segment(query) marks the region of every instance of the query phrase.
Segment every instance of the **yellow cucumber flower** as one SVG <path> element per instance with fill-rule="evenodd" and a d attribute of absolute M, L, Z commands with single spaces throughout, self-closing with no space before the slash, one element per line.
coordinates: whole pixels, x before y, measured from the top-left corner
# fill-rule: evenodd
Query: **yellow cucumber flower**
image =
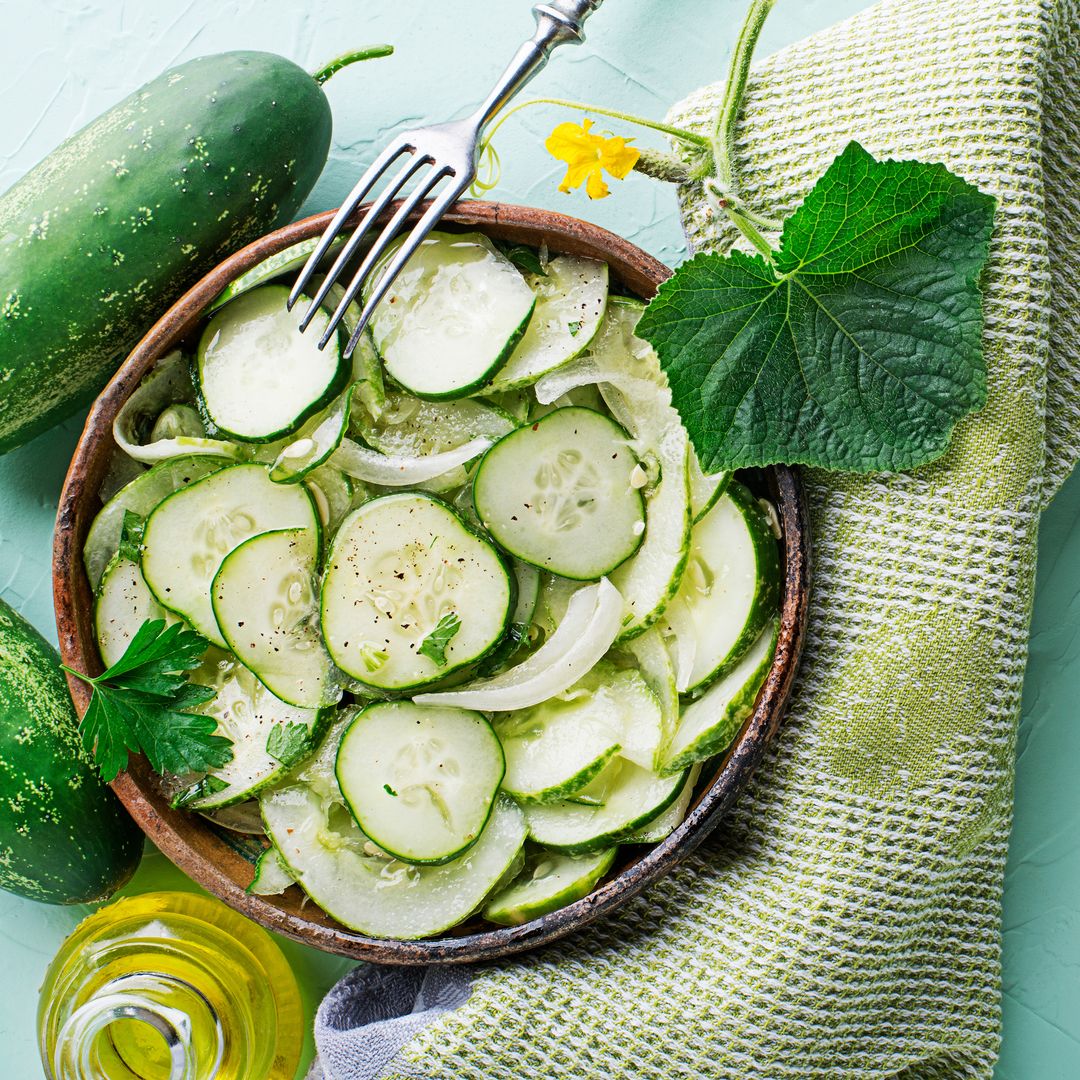
<path fill-rule="evenodd" d="M 620 181 L 631 171 L 639 157 L 639 151 L 621 137 L 590 134 L 592 120 L 584 119 L 581 125 L 569 122 L 559 124 L 545 142 L 546 149 L 557 159 L 567 164 L 567 172 L 558 189 L 566 194 L 586 181 L 587 195 L 593 199 L 605 198 L 610 192 L 603 178 L 604 171 Z"/>

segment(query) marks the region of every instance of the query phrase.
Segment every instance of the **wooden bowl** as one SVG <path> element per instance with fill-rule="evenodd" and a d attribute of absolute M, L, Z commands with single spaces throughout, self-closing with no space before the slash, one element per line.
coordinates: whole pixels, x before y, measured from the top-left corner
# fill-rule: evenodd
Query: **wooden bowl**
<path fill-rule="evenodd" d="M 192 879 L 236 909 L 271 930 L 323 950 L 366 961 L 396 964 L 459 963 L 493 959 L 549 943 L 611 912 L 688 856 L 714 828 L 759 761 L 781 722 L 801 652 L 809 594 L 810 548 L 804 495 L 796 470 L 777 466 L 744 478 L 776 504 L 782 532 L 783 574 L 780 634 L 774 661 L 755 706 L 732 746 L 703 779 L 685 822 L 659 845 L 624 847 L 610 876 L 591 895 L 547 916 L 516 927 L 496 927 L 476 917 L 441 938 L 410 942 L 374 939 L 346 929 L 308 901 L 296 886 L 279 897 L 251 896 L 243 891 L 253 877 L 252 865 L 222 831 L 195 814 L 171 809 L 145 759 L 136 757 L 111 786 L 152 841 Z M 90 674 L 103 670 L 92 632 L 92 597 L 81 556 L 88 529 L 101 504 L 98 493 L 113 446 L 111 427 L 117 412 L 155 360 L 191 337 L 208 305 L 229 282 L 271 254 L 322 232 L 330 218 L 330 211 L 281 228 L 227 258 L 175 303 L 151 328 L 95 402 L 71 462 L 60 501 L 54 543 L 54 599 L 63 663 Z M 594 225 L 553 212 L 488 202 L 463 202 L 443 220 L 446 226 L 480 231 L 496 238 L 607 261 L 614 283 L 647 300 L 671 271 L 636 246 Z M 68 678 L 73 700 L 81 716 L 90 701 L 85 683 Z"/>

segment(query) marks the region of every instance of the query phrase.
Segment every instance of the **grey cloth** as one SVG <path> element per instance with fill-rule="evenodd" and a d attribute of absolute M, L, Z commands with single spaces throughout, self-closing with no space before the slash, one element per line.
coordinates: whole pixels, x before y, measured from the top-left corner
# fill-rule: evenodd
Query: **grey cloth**
<path fill-rule="evenodd" d="M 306 1080 L 376 1080 L 409 1040 L 442 1013 L 459 1007 L 469 998 L 472 982 L 471 970 L 455 967 L 397 968 L 362 965 L 340 980 L 321 1003 L 315 1019 L 315 1036 L 318 1058 Z M 399 1075 L 421 1077 L 419 1073 L 397 1064 Z"/>

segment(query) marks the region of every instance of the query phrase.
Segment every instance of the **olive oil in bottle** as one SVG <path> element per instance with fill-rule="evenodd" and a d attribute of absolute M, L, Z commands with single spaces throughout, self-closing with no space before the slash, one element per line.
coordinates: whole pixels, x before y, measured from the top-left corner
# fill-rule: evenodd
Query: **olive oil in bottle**
<path fill-rule="evenodd" d="M 299 1061 L 304 1026 L 297 983 L 280 950 L 264 930 L 213 898 L 187 893 L 157 892 L 116 901 L 85 919 L 66 941 L 47 972 L 39 1003 L 38 1028 L 43 1063 L 49 1080 L 292 1080 Z"/>

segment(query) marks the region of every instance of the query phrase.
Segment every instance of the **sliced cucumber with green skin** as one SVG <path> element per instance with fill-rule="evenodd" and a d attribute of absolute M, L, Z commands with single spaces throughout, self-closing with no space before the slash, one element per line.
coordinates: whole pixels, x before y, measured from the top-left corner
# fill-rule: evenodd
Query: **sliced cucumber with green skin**
<path fill-rule="evenodd" d="M 320 551 L 318 531 L 302 528 L 261 533 L 239 544 L 222 562 L 211 585 L 212 607 L 219 631 L 236 657 L 278 698 L 300 708 L 318 709 L 335 703 L 342 695 L 334 676 L 333 665 L 320 639 L 317 576 Z"/>
<path fill-rule="evenodd" d="M 226 458 L 196 456 L 171 459 L 160 463 L 132 480 L 112 496 L 95 518 L 89 529 L 83 551 L 84 564 L 91 588 L 96 590 L 107 565 L 119 548 L 125 511 L 129 510 L 144 517 L 169 495 L 233 463 Z"/>
<path fill-rule="evenodd" d="M 531 390 L 513 390 L 509 391 L 488 393 L 477 399 L 492 405 L 513 418 L 518 426 L 528 421 L 531 407 L 535 403 Z"/>
<path fill-rule="evenodd" d="M 777 614 L 780 572 L 777 544 L 763 508 L 744 486 L 734 481 L 712 510 L 693 527 L 689 557 L 679 590 L 665 613 L 666 629 L 680 645 L 689 643 L 688 649 L 676 648 L 677 684 L 680 693 L 694 693 L 731 670 L 756 640 L 765 624 Z"/>
<path fill-rule="evenodd" d="M 696 763 L 690 770 L 686 781 L 677 799 L 659 816 L 643 828 L 622 838 L 623 843 L 657 843 L 664 839 L 680 826 L 685 819 L 688 808 L 698 781 L 702 766 Z"/>
<path fill-rule="evenodd" d="M 276 848 L 268 847 L 258 858 L 255 864 L 255 876 L 245 891 L 248 895 L 279 895 L 296 882 L 294 878 L 282 860 Z"/>
<path fill-rule="evenodd" d="M 312 500 L 305 486 L 273 484 L 265 467 L 259 464 L 239 464 L 217 471 L 164 498 L 148 516 L 143 537 L 142 571 L 148 585 L 161 605 L 181 616 L 212 643 L 226 647 L 212 610 L 211 583 L 225 556 L 244 541 L 260 533 L 285 528 L 309 528 L 319 535 L 320 525 Z"/>
<path fill-rule="evenodd" d="M 669 429 L 662 437 L 656 451 L 663 477 L 646 498 L 646 530 L 643 542 L 635 554 L 612 573 L 611 580 L 624 598 L 624 619 L 618 642 L 626 641 L 644 632 L 661 617 L 667 605 L 679 588 L 689 551 L 691 522 L 687 470 L 689 443 L 682 426 Z"/>
<path fill-rule="evenodd" d="M 607 408 L 596 384 L 576 386 L 550 403 L 541 404 L 535 401 L 529 412 L 529 421 L 534 422 L 559 408 L 570 406 L 579 406 L 602 412 Z"/>
<path fill-rule="evenodd" d="M 596 580 L 626 561 L 639 547 L 646 531 L 643 498 L 633 479 L 639 464 L 627 446 L 628 434 L 605 415 L 581 407 L 560 408 L 533 424 L 519 428 L 496 443 L 483 457 L 473 482 L 473 501 L 481 521 L 500 545 L 520 559 L 545 570 L 576 580 Z"/>
<path fill-rule="evenodd" d="M 313 237 L 292 245 L 266 258 L 230 282 L 215 299 L 207 310 L 207 315 L 212 314 L 229 302 L 256 288 L 267 284 L 276 278 L 300 270 L 306 263 L 308 258 L 322 237 Z M 344 244 L 344 238 L 339 238 L 330 245 L 324 257 L 329 260 Z"/>
<path fill-rule="evenodd" d="M 145 621 L 162 619 L 169 623 L 175 621 L 175 616 L 160 605 L 146 584 L 139 564 L 118 554 L 107 566 L 95 597 L 94 610 L 95 635 L 102 660 L 107 668 L 121 658 L 131 640 Z"/>
<path fill-rule="evenodd" d="M 322 586 L 322 627 L 325 644 L 338 667 L 365 685 L 384 690 L 402 690 L 426 685 L 482 658 L 503 636 L 514 603 L 510 572 L 495 548 L 445 503 L 422 493 L 397 493 L 368 501 L 348 516 L 335 536 Z M 458 626 L 446 641 L 441 663 L 422 649 L 437 627 L 448 628 L 455 620 Z"/>
<path fill-rule="evenodd" d="M 696 762 L 703 761 L 724 751 L 735 737 L 746 718 L 752 711 L 759 691 L 772 664 L 777 640 L 778 624 L 774 620 L 760 635 L 733 670 L 711 685 L 702 696 L 685 706 L 679 726 L 669 748 L 667 761 L 662 771 L 670 776 Z"/>
<path fill-rule="evenodd" d="M 192 680 L 216 689 L 216 697 L 195 710 L 217 720 L 217 733 L 232 739 L 234 758 L 224 766 L 209 773 L 214 779 L 214 785 L 203 796 L 183 801 L 186 808 L 200 811 L 227 806 L 250 798 L 281 778 L 306 755 L 314 752 L 333 711 L 296 708 L 278 699 L 246 668 L 234 660 L 211 652 L 206 661 L 192 676 Z"/>
<path fill-rule="evenodd" d="M 652 769 L 661 750 L 663 738 L 663 721 L 660 703 L 639 671 L 632 669 L 618 669 L 609 662 L 601 661 L 576 685 L 562 695 L 566 700 L 573 700 L 575 696 L 591 697 L 595 705 L 601 704 L 617 723 L 620 734 L 620 756 L 645 769 Z"/>
<path fill-rule="evenodd" d="M 532 853 L 527 857 L 523 870 L 509 886 L 495 893 L 483 908 L 482 914 L 487 920 L 503 925 L 519 925 L 559 909 L 591 893 L 600 879 L 607 873 L 613 864 L 618 848 L 612 847 L 590 855 L 578 856 L 542 851 Z"/>
<path fill-rule="evenodd" d="M 344 358 L 340 331 L 325 349 L 318 349 L 318 341 L 329 322 L 329 314 L 320 309 L 304 335 L 298 329 L 306 306 L 300 303 L 290 312 L 286 306 L 288 288 L 269 284 L 245 294 L 215 314 L 204 329 L 198 345 L 195 368 L 200 408 L 214 429 L 240 441 L 265 442 L 280 438 L 295 430 L 346 388 L 352 367 Z"/>
<path fill-rule="evenodd" d="M 406 940 L 431 936 L 456 925 L 472 913 L 517 861 L 527 833 L 522 813 L 508 797 L 500 797 L 479 840 L 463 856 L 438 866 L 415 866 L 361 850 L 341 840 L 315 791 L 296 783 L 275 790 L 263 796 L 262 805 L 267 832 L 300 885 L 321 908 L 345 926 L 371 936 Z"/>
<path fill-rule="evenodd" d="M 340 792 L 362 831 L 376 844 L 393 857 L 412 864 L 441 864 L 460 856 L 477 841 L 490 816 L 504 771 L 503 750 L 490 725 L 480 713 L 451 708 L 425 708 L 406 701 L 370 704 L 356 718 L 341 738 L 335 770 Z"/>
<path fill-rule="evenodd" d="M 726 491 L 732 479 L 732 474 L 729 470 L 711 474 L 704 474 L 696 453 L 691 446 L 689 457 L 689 478 L 691 511 L 692 519 L 695 524 L 707 514 Z"/>
<path fill-rule="evenodd" d="M 113 423 L 113 435 L 117 446 L 132 458 L 147 464 L 194 454 L 237 459 L 245 456 L 244 448 L 235 443 L 206 437 L 205 428 L 196 410 L 186 403 L 194 399 L 188 362 L 179 351 L 174 351 L 159 362 L 145 377 L 121 408 Z"/>
<path fill-rule="evenodd" d="M 609 768 L 615 771 L 614 779 L 610 781 L 603 804 L 596 806 L 566 801 L 542 805 L 526 805 L 524 809 L 530 837 L 542 845 L 569 854 L 586 854 L 609 847 L 625 834 L 640 829 L 664 812 L 678 796 L 686 779 L 686 773 L 662 777 L 618 757 Z"/>
<path fill-rule="evenodd" d="M 468 398 L 452 401 L 427 401 L 402 393 L 388 393 L 379 420 L 358 424 L 360 435 L 367 444 L 385 455 L 420 458 L 449 451 L 478 438 L 498 440 L 520 426 L 510 415 L 492 405 Z M 462 464 L 424 483 L 427 490 L 438 492 L 464 485 L 468 481 L 467 464 Z"/>
<path fill-rule="evenodd" d="M 574 358 L 587 349 L 602 324 L 607 304 L 609 271 L 607 264 L 573 255 L 559 255 L 545 265 L 545 275 L 527 273 L 524 278 L 537 297 L 536 308 L 523 337 L 493 381 L 492 389 L 502 391 L 532 384 L 541 376 Z"/>
<path fill-rule="evenodd" d="M 297 483 L 329 459 L 339 446 L 348 427 L 353 397 L 358 384 L 353 384 L 333 401 L 328 408 L 305 423 L 276 455 L 270 467 L 270 479 L 276 483 Z"/>
<path fill-rule="evenodd" d="M 514 797 L 524 802 L 555 802 L 574 794 L 595 779 L 620 749 L 623 736 L 622 718 L 606 695 L 573 690 L 528 709 L 497 715 L 493 725 L 506 754 L 506 774 L 502 787 Z"/>
<path fill-rule="evenodd" d="M 352 379 L 357 388 L 357 402 L 371 418 L 377 420 L 380 416 L 385 403 L 386 394 L 382 363 L 372 341 L 370 328 L 365 328 L 357 342 L 352 355 Z M 346 310 L 341 320 L 346 338 L 350 340 L 362 312 L 355 300 Z M 331 312 L 336 309 L 345 293 L 342 285 L 334 284 L 327 294 L 326 305 Z M 312 280 L 310 287 L 312 292 L 317 292 L 321 277 Z"/>
<path fill-rule="evenodd" d="M 516 586 L 515 603 L 505 638 L 484 658 L 478 669 L 478 674 L 483 677 L 503 669 L 521 648 L 528 644 L 528 635 L 539 597 L 541 573 L 535 568 L 514 559 L 513 572 Z"/>
<path fill-rule="evenodd" d="M 676 682 L 675 668 L 669 651 L 658 628 L 654 627 L 644 633 L 626 642 L 624 648 L 637 664 L 638 670 L 655 697 L 660 708 L 661 728 L 660 740 L 653 760 L 649 767 L 658 769 L 665 757 L 667 747 L 678 725 L 680 716 L 680 705 Z M 648 764 L 639 760 L 638 764 Z"/>
<path fill-rule="evenodd" d="M 371 318 L 372 337 L 387 374 L 400 386 L 416 396 L 435 400 L 462 397 L 487 384 L 509 357 L 528 326 L 536 301 L 533 293 L 514 266 L 481 234 L 449 234 L 435 231 L 428 236 L 406 264 Z M 394 257 L 404 237 L 394 242 L 364 286 L 365 302 L 381 278 L 381 269 Z"/>

